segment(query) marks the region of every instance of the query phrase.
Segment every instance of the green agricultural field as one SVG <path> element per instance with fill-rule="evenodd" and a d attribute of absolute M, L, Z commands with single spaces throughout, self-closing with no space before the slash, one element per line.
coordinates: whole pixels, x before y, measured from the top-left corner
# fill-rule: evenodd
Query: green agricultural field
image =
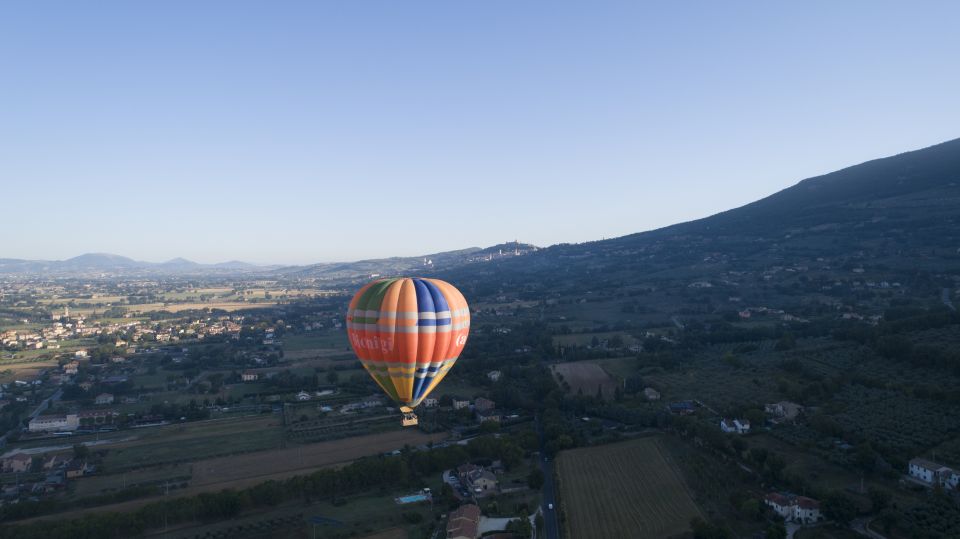
<path fill-rule="evenodd" d="M 612 358 L 596 360 L 591 361 L 599 365 L 608 373 L 616 377 L 623 379 L 628 377 L 638 372 L 638 363 L 635 357 L 624 357 L 620 358 Z"/>
<path fill-rule="evenodd" d="M 152 467 L 141 469 L 134 469 L 121 473 L 102 475 L 91 475 L 78 480 L 74 484 L 74 494 L 78 497 L 93 496 L 107 492 L 135 486 L 144 486 L 159 485 L 165 482 L 178 483 L 189 481 L 192 473 L 191 465 L 186 463 L 166 466 Z"/>
<path fill-rule="evenodd" d="M 656 438 L 645 438 L 622 443 L 563 451 L 557 459 L 561 508 L 565 517 L 564 536 L 573 539 L 628 537 L 639 539 L 667 537 L 687 532 L 691 518 L 702 516 L 680 475 L 665 458 L 663 447 Z"/>
<path fill-rule="evenodd" d="M 148 430 L 140 439 L 110 449 L 104 461 L 108 472 L 116 472 L 143 467 L 146 462 L 152 465 L 181 463 L 219 456 L 276 448 L 283 444 L 283 430 L 276 418 L 259 416 L 235 421 L 211 421 L 172 425 Z"/>

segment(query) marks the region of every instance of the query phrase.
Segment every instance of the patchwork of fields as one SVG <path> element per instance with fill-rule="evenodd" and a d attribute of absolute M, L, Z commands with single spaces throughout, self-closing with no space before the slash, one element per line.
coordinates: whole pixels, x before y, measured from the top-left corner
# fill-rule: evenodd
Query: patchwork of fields
<path fill-rule="evenodd" d="M 557 459 L 561 505 L 565 515 L 565 536 L 570 539 L 657 538 L 667 537 L 688 531 L 691 518 L 702 516 L 681 477 L 669 462 L 661 445 L 656 438 L 646 438 L 615 444 L 564 451 Z"/>

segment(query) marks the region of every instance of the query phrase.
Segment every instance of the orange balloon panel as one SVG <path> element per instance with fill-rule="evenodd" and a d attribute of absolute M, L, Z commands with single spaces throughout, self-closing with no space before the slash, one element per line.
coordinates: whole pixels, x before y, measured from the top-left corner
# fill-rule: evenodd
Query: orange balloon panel
<path fill-rule="evenodd" d="M 437 385 L 457 360 L 467 340 L 470 321 L 469 308 L 463 296 L 455 287 L 441 280 L 421 278 L 392 278 L 378 280 L 363 286 L 351 300 L 347 314 L 347 331 L 351 346 L 370 375 L 394 401 L 412 408 L 418 405 Z"/>

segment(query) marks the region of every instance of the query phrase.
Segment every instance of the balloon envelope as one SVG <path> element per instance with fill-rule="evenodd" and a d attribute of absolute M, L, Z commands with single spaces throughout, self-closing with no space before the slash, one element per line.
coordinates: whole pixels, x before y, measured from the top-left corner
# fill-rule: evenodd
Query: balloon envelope
<path fill-rule="evenodd" d="M 469 332 L 470 317 L 468 305 L 462 294 L 453 286 L 441 280 L 421 278 L 392 278 L 378 280 L 366 285 L 358 291 L 350 303 L 347 314 L 347 330 L 350 344 L 366 370 L 390 398 L 402 405 L 416 407 L 436 387 L 456 361 L 463 349 Z"/>

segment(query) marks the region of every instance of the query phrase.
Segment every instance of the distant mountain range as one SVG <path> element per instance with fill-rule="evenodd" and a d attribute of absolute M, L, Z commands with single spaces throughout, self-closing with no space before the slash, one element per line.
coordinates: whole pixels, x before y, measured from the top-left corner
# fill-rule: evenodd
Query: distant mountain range
<path fill-rule="evenodd" d="M 60 261 L 0 259 L 0 275 L 84 276 L 105 274 L 118 276 L 155 275 L 212 275 L 251 274 L 273 277 L 304 278 L 337 281 L 347 281 L 366 278 L 375 275 L 392 275 L 407 273 L 429 274 L 441 269 L 448 269 L 473 262 L 484 261 L 526 254 L 539 249 L 535 246 L 518 242 L 510 242 L 486 248 L 474 248 L 409 257 L 397 257 L 339 263 L 325 263 L 302 266 L 264 266 L 235 261 L 212 264 L 202 264 L 182 258 L 176 258 L 160 263 L 145 262 L 118 255 L 102 253 L 90 253 Z"/>
<path fill-rule="evenodd" d="M 936 275 L 960 274 L 960 138 L 923 149 L 871 161 L 807 180 L 753 203 L 698 220 L 607 240 L 550 246 L 520 260 L 506 259 L 494 265 L 460 267 L 440 274 L 461 286 L 475 286 L 474 293 L 493 288 L 516 290 L 550 287 L 550 291 L 616 289 L 657 281 L 666 282 L 727 276 L 769 268 L 796 265 L 851 272 L 855 267 L 885 274 Z"/>
<path fill-rule="evenodd" d="M 176 258 L 165 262 L 157 263 L 138 261 L 124 256 L 102 253 L 89 253 L 61 261 L 9 259 L 0 259 L 0 274 L 31 274 L 56 276 L 100 274 L 123 274 L 127 275 L 144 274 L 166 274 L 219 272 L 223 273 L 236 272 L 268 271 L 279 266 L 260 266 L 238 261 L 232 261 L 214 264 L 202 264 L 181 258 Z"/>
<path fill-rule="evenodd" d="M 160 263 L 143 262 L 112 254 L 87 254 L 61 261 L 0 259 L 0 274 L 64 276 L 99 274 L 120 275 L 261 275 L 265 278 L 313 279 L 344 283 L 390 275 L 411 274 L 444 276 L 451 279 L 481 283 L 537 280 L 582 287 L 584 278 L 596 284 L 638 278 L 685 278 L 787 263 L 816 263 L 819 258 L 838 264 L 872 263 L 897 271 L 960 271 L 960 138 L 927 148 L 871 161 L 810 179 L 755 202 L 705 218 L 612 239 L 576 244 L 561 244 L 543 248 L 515 241 L 484 248 L 476 247 L 412 257 L 402 257 L 300 266 L 260 266 L 234 261 L 217 264 L 202 264 L 179 258 Z"/>

